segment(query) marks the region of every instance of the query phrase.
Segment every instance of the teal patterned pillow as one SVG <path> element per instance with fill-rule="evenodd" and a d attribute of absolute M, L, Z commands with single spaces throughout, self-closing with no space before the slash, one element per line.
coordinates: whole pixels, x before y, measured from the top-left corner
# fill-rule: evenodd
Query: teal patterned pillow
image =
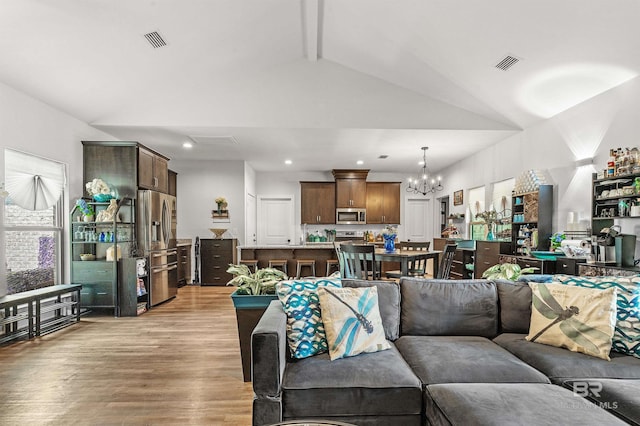
<path fill-rule="evenodd" d="M 291 280 L 279 282 L 276 286 L 276 293 L 287 315 L 287 339 L 291 354 L 295 358 L 306 358 L 320 353 L 327 352 L 328 348 L 324 326 L 322 321 L 318 293 L 318 288 L 324 286 L 335 288 L 342 288 L 340 279 L 333 279 L 321 278 L 319 279 Z"/>
<path fill-rule="evenodd" d="M 640 358 L 640 277 L 636 276 L 630 277 L 583 277 L 564 275 L 553 275 L 553 281 L 564 284 L 587 288 L 603 289 L 613 288 L 617 288 L 617 317 L 612 344 L 612 350 L 625 354 Z"/>

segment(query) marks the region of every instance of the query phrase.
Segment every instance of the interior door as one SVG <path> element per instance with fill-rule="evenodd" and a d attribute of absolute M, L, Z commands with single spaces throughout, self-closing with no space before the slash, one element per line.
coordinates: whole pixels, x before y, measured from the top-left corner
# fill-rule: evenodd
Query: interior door
<path fill-rule="evenodd" d="M 293 196 L 284 196 L 280 197 L 266 196 L 259 196 L 257 208 L 258 218 L 257 228 L 258 234 L 258 245 L 284 245 L 288 244 L 293 240 L 294 234 L 294 209 Z"/>
<path fill-rule="evenodd" d="M 409 241 L 419 242 L 422 241 L 431 241 L 433 237 L 432 226 L 433 218 L 430 214 L 432 207 L 432 203 L 430 199 L 420 198 L 409 198 L 406 203 L 405 218 L 405 239 Z"/>
<path fill-rule="evenodd" d="M 247 193 L 246 198 L 246 209 L 245 232 L 245 240 L 244 245 L 255 246 L 257 242 L 257 229 L 256 224 L 257 220 L 256 209 L 256 199 L 255 195 Z"/>

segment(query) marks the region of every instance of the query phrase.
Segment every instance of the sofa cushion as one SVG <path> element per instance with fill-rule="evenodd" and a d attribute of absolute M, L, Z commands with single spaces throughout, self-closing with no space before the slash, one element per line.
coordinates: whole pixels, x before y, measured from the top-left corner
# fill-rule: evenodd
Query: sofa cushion
<path fill-rule="evenodd" d="M 566 348 L 570 350 L 609 360 L 609 355 L 616 318 L 616 288 L 611 288 L 604 290 L 575 287 L 558 284 L 549 284 L 529 283 L 532 290 L 532 312 L 530 330 L 527 340 Z"/>
<path fill-rule="evenodd" d="M 329 352 L 331 360 L 389 349 L 391 345 L 386 341 L 378 306 L 378 296 L 376 287 L 330 289 L 325 287 L 319 287 L 318 293 L 322 310 L 322 318 L 326 334 Z"/>
<path fill-rule="evenodd" d="M 527 283 L 523 282 L 515 282 L 504 280 L 495 280 L 498 292 L 500 316 L 500 328 L 501 332 L 514 333 L 528 333 L 529 329 L 531 314 L 531 289 Z"/>
<path fill-rule="evenodd" d="M 283 414 L 285 418 L 299 418 L 335 416 L 382 415 L 397 415 L 420 414 L 422 406 L 422 390 L 420 382 L 393 344 L 390 350 L 330 361 L 328 354 L 322 354 L 312 357 L 289 362 L 285 371 L 282 388 Z"/>
<path fill-rule="evenodd" d="M 583 425 L 624 425 L 622 421 L 584 399 L 578 398 L 570 391 L 559 386 L 548 384 L 510 384 L 475 383 L 471 384 L 441 384 L 428 386 L 425 393 L 426 414 L 430 425 L 520 425 L 553 426 L 562 424 Z"/>
<path fill-rule="evenodd" d="M 554 281 L 567 285 L 577 286 L 587 288 L 595 288 L 599 289 L 616 288 L 617 292 L 617 318 L 612 343 L 612 349 L 617 352 L 623 353 L 640 358 L 640 277 L 581 277 L 558 274 L 553 276 Z"/>
<path fill-rule="evenodd" d="M 389 340 L 394 341 L 400 337 L 400 288 L 399 284 L 393 281 L 376 281 L 366 280 L 344 279 L 342 281 L 343 287 L 369 287 L 374 286 L 377 288 L 380 314 L 385 332 L 386 338 Z"/>
<path fill-rule="evenodd" d="M 487 338 L 475 336 L 403 336 L 395 342 L 398 349 L 414 372 L 424 384 L 448 383 L 501 382 L 524 382 L 549 383 L 548 378 Z"/>
<path fill-rule="evenodd" d="M 604 379 L 577 379 L 565 381 L 563 385 L 574 392 L 578 396 L 584 397 L 630 424 L 640 425 L 640 380 Z"/>
<path fill-rule="evenodd" d="M 560 384 L 565 380 L 573 378 L 607 378 L 640 379 L 640 359 L 612 352 L 610 361 L 570 351 L 565 349 L 533 342 L 528 342 L 523 334 L 504 333 L 492 340 L 528 364 L 545 374 L 553 383 Z"/>
<path fill-rule="evenodd" d="M 287 315 L 287 339 L 292 356 L 296 358 L 305 358 L 328 350 L 324 328 L 321 318 L 321 314 L 317 292 L 318 286 L 328 286 L 336 288 L 341 288 L 341 280 L 317 279 L 306 279 L 304 280 L 288 280 L 279 282 L 276 286 L 276 293 Z"/>
<path fill-rule="evenodd" d="M 434 280 L 402 277 L 400 282 L 401 292 L 401 335 L 473 335 L 493 338 L 497 333 L 498 322 L 497 291 L 496 286 L 493 282 L 486 280 Z"/>

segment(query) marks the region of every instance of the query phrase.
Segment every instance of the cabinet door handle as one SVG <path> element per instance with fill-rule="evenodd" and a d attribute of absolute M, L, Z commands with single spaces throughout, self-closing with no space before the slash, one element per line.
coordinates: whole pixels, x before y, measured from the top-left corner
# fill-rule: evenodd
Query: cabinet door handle
<path fill-rule="evenodd" d="M 564 268 L 567 268 L 569 266 L 566 264 L 562 264 L 563 269 Z"/>

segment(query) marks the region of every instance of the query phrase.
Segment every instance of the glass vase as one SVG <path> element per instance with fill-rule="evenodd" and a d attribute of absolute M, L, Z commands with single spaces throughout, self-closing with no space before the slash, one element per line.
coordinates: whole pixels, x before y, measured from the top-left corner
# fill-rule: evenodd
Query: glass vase
<path fill-rule="evenodd" d="M 396 252 L 395 251 L 395 241 L 396 235 L 394 234 L 390 234 L 392 235 L 383 235 L 384 239 L 384 246 L 385 252 L 390 253 Z"/>

